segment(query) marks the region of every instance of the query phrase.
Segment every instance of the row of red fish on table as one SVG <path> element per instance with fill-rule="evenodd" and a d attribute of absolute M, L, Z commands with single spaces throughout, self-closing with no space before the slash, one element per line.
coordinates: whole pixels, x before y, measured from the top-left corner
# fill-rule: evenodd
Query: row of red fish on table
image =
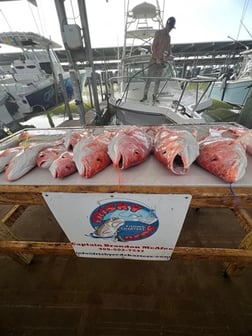
<path fill-rule="evenodd" d="M 252 130 L 234 127 L 228 128 L 214 127 L 210 128 L 208 134 L 202 138 L 198 138 L 197 132 L 163 126 L 130 126 L 114 130 L 104 130 L 99 134 L 95 135 L 94 130 L 90 129 L 81 131 L 70 130 L 57 139 L 47 137 L 37 144 L 36 139 L 24 132 L 18 135 L 19 141 L 18 145 L 0 150 L 0 170 L 8 181 L 14 181 L 25 175 L 33 168 L 39 167 L 48 169 L 54 178 L 63 178 L 77 172 L 85 178 L 90 178 L 111 164 L 118 169 L 123 170 L 139 164 L 147 159 L 149 155 L 153 154 L 157 160 L 166 166 L 168 170 L 177 175 L 183 175 L 189 172 L 190 166 L 195 162 L 200 166 L 225 181 L 230 183 L 238 181 L 245 175 L 247 164 L 247 153 L 252 154 Z"/>

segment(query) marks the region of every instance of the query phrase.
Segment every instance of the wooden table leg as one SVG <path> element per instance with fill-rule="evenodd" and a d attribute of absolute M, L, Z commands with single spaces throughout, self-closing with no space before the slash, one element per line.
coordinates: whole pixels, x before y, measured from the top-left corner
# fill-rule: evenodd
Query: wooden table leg
<path fill-rule="evenodd" d="M 8 226 L 9 226 L 15 222 L 19 216 L 23 213 L 26 208 L 25 206 L 15 205 L 8 211 L 6 215 L 1 218 L 0 223 L 0 240 L 18 240 L 18 239 L 11 231 Z M 17 261 L 22 263 L 29 264 L 34 256 L 32 254 L 20 253 L 16 253 L 10 255 L 13 259 Z"/>
<path fill-rule="evenodd" d="M 234 213 L 239 222 L 244 230 L 247 234 L 246 235 L 242 240 L 239 245 L 239 248 L 242 249 L 252 250 L 252 219 L 248 212 L 244 209 L 233 209 Z M 237 275 L 241 273 L 243 271 L 247 264 L 245 263 L 225 263 L 224 266 L 225 264 L 224 276 Z"/>

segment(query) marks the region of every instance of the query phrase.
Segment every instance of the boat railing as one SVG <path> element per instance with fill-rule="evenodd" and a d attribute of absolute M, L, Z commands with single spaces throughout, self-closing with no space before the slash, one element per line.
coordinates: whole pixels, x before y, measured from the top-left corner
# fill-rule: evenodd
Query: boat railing
<path fill-rule="evenodd" d="M 189 79 L 176 77 L 176 78 L 181 84 L 182 91 L 181 92 L 176 108 L 175 112 L 177 112 L 178 108 L 181 104 L 181 102 L 185 93 L 185 92 L 189 85 L 194 85 L 195 93 L 195 103 L 191 105 L 192 109 L 191 113 L 194 113 L 197 109 L 200 103 L 202 102 L 211 86 L 216 80 L 216 78 L 214 77 L 202 76 L 198 76 Z M 202 91 L 202 84 L 206 85 L 205 86 Z"/>
<path fill-rule="evenodd" d="M 158 93 L 157 98 L 162 94 L 164 89 L 169 82 L 174 82 L 178 83 L 179 92 L 178 97 L 176 101 L 176 105 L 175 112 L 177 112 L 178 108 L 182 105 L 182 101 L 186 91 L 187 89 L 188 91 L 190 84 L 195 94 L 195 101 L 192 105 L 192 113 L 195 111 L 206 95 L 212 83 L 216 81 L 216 77 L 199 76 L 192 78 L 168 77 L 170 78 L 158 77 L 149 77 L 143 76 L 136 78 L 140 81 L 145 82 L 148 78 L 152 81 L 158 80 L 162 83 L 161 88 Z M 115 93 L 118 92 L 118 85 L 121 96 L 118 100 L 119 105 L 123 99 L 126 103 L 128 96 L 128 94 L 133 77 L 134 76 L 118 76 L 109 78 L 110 84 L 110 95 L 115 97 Z"/>
<path fill-rule="evenodd" d="M 131 76 L 118 76 L 112 77 L 109 79 L 110 95 L 111 96 L 115 96 L 115 93 L 119 90 L 122 94 L 120 98 L 119 99 L 119 104 L 122 100 L 127 101 L 128 94 L 129 88 L 130 90 L 130 85 L 135 78 L 137 78 L 134 76 L 139 74 L 138 72 Z M 154 77 L 138 76 L 137 79 L 139 83 L 139 81 L 144 82 L 148 79 L 152 80 L 152 81 L 160 79 L 160 80 L 164 80 L 164 78 L 162 77 Z"/>

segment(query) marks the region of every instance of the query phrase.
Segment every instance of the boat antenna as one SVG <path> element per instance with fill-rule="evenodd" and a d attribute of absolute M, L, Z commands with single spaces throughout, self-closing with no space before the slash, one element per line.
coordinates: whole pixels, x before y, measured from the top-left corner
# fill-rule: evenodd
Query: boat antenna
<path fill-rule="evenodd" d="M 251 38 L 252 38 L 252 35 L 247 28 L 243 22 L 241 22 L 241 24 L 245 29 Z"/>
<path fill-rule="evenodd" d="M 161 9 L 160 11 L 159 1 L 157 0 L 156 2 L 156 6 L 158 9 L 161 15 L 161 19 L 163 23 L 164 17 L 165 5 L 165 1 L 163 1 L 162 11 Z"/>
<path fill-rule="evenodd" d="M 244 4 L 241 17 L 240 22 L 240 23 L 236 39 L 237 41 L 241 30 L 241 26 L 243 25 L 243 21 L 248 7 L 249 1 L 250 0 L 245 0 L 244 3 Z"/>
<path fill-rule="evenodd" d="M 40 30 L 34 15 L 34 13 L 32 9 L 29 0 L 28 2 L 28 6 L 32 17 L 37 29 L 38 33 L 40 33 Z M 38 11 L 39 22 L 42 30 L 42 34 L 44 35 L 43 29 L 41 21 L 41 18 L 39 13 Z M 37 5 L 36 6 L 37 8 Z"/>
<path fill-rule="evenodd" d="M 2 15 L 9 28 L 10 31 L 12 31 L 12 29 L 10 25 L 3 12 L 1 8 L 0 10 Z"/>

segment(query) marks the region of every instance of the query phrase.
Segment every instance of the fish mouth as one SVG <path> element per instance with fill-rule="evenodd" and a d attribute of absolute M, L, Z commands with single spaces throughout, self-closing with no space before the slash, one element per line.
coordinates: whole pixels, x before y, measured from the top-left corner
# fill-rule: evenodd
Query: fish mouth
<path fill-rule="evenodd" d="M 124 165 L 124 161 L 123 156 L 121 153 L 118 153 L 118 155 L 115 160 L 113 165 L 114 165 L 115 168 L 123 169 Z"/>
<path fill-rule="evenodd" d="M 120 153 L 119 161 L 118 159 L 117 167 L 121 169 L 123 168 L 124 160 L 123 161 L 123 157 Z"/>
<path fill-rule="evenodd" d="M 115 167 L 123 170 L 135 165 L 139 164 L 140 162 L 144 160 L 144 154 L 142 158 L 141 155 L 142 155 L 140 151 L 135 149 L 133 150 L 122 153 L 119 153 L 116 160 L 114 165 Z"/>
<path fill-rule="evenodd" d="M 57 178 L 61 178 L 61 176 L 57 170 L 56 170 L 54 174 L 54 177 Z"/>
<path fill-rule="evenodd" d="M 42 160 L 44 161 L 39 162 L 38 167 L 42 167 L 46 164 L 46 160 Z"/>
<path fill-rule="evenodd" d="M 172 170 L 175 174 L 180 175 L 184 174 L 188 171 L 187 170 L 185 167 L 184 162 L 181 155 L 177 154 L 174 158 L 172 162 Z"/>

